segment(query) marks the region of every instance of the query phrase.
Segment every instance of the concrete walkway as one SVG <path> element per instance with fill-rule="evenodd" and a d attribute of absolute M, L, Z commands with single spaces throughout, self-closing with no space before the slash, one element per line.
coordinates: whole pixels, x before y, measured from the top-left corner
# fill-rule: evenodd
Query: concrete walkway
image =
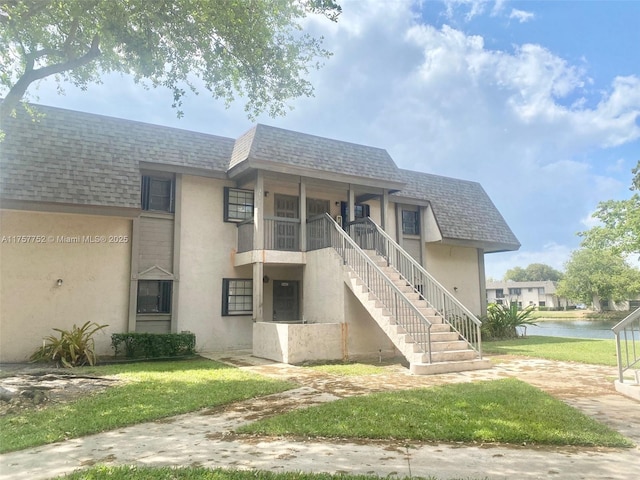
<path fill-rule="evenodd" d="M 0 456 L 0 479 L 46 479 L 95 464 L 129 464 L 163 466 L 195 466 L 291 471 L 367 474 L 383 476 L 435 476 L 441 479 L 459 478 L 520 479 L 614 479 L 627 480 L 640 477 L 640 447 L 628 449 L 475 445 L 383 441 L 373 442 L 326 441 L 236 437 L 232 432 L 238 426 L 283 410 L 330 401 L 341 397 L 391 389 L 411 388 L 447 383 L 516 377 L 540 387 L 619 431 L 640 446 L 640 403 L 618 394 L 613 387 L 616 369 L 533 359 L 507 358 L 490 370 L 423 377 L 409 376 L 398 366 L 388 368 L 390 373 L 352 379 L 323 374 L 306 369 L 263 361 L 243 354 L 211 355 L 209 357 L 270 376 L 297 381 L 302 386 L 296 390 L 231 405 L 221 409 L 207 410 Z"/>

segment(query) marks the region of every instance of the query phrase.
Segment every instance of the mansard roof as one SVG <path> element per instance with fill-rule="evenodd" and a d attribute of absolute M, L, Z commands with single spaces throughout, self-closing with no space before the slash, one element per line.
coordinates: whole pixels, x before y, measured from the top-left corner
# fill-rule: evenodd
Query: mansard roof
<path fill-rule="evenodd" d="M 138 211 L 140 207 L 141 170 L 150 169 L 232 179 L 252 169 L 260 169 L 396 191 L 395 201 L 430 205 L 443 240 L 475 245 L 488 251 L 515 250 L 521 245 L 479 183 L 399 169 L 386 150 L 258 124 L 236 140 L 224 137 L 51 107 L 35 106 L 39 114 L 35 119 L 23 111 L 1 125 L 6 137 L 0 145 L 1 161 L 0 196 L 5 206 L 18 202 L 31 202 L 37 205 L 93 206 Z"/>
<path fill-rule="evenodd" d="M 392 195 L 400 201 L 404 199 L 425 201 L 430 204 L 443 240 L 465 241 L 483 248 L 487 251 L 518 250 L 520 243 L 481 185 L 476 182 L 401 169 L 405 184 L 403 190 Z"/>
<path fill-rule="evenodd" d="M 196 171 L 217 171 L 224 175 L 234 143 L 233 139 L 121 119 L 37 105 L 37 115 L 34 119 L 20 108 L 15 119 L 10 119 L 1 126 L 6 135 L 0 146 L 2 154 L 2 174 L 0 180 L 0 197 L 13 200 L 131 208 L 140 208 L 140 171 L 145 162 L 190 168 Z"/>
<path fill-rule="evenodd" d="M 316 178 L 338 179 L 344 182 L 356 181 L 361 184 L 379 185 L 391 189 L 398 189 L 402 187 L 403 182 L 396 164 L 386 150 L 302 133 L 264 125 L 258 124 L 243 135 L 236 141 L 230 164 L 230 176 L 234 176 L 239 172 L 252 168 L 301 174 L 312 175 Z"/>

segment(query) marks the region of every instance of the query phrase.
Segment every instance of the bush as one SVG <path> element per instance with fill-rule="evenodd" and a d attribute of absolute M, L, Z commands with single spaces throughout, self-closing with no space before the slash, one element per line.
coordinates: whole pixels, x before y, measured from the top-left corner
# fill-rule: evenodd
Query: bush
<path fill-rule="evenodd" d="M 93 366 L 96 362 L 94 334 L 99 331 L 107 327 L 109 325 L 99 325 L 94 322 L 86 322 L 82 327 L 78 327 L 74 324 L 72 330 L 65 330 L 56 328 L 52 329 L 60 333 L 60 339 L 53 335 L 46 337 L 42 346 L 31 355 L 30 360 L 34 362 L 43 361 L 52 361 L 67 368 L 89 364 Z"/>
<path fill-rule="evenodd" d="M 482 333 L 485 338 L 490 339 L 501 339 L 516 338 L 518 335 L 516 327 L 528 325 L 536 325 L 531 318 L 535 309 L 531 306 L 519 311 L 517 303 L 493 304 L 488 304 L 487 315 L 483 317 Z"/>
<path fill-rule="evenodd" d="M 112 347 L 117 357 L 122 352 L 127 358 L 161 358 L 192 355 L 195 353 L 195 334 L 191 333 L 167 334 L 140 333 L 132 332 L 130 333 L 118 333 L 112 334 Z"/>

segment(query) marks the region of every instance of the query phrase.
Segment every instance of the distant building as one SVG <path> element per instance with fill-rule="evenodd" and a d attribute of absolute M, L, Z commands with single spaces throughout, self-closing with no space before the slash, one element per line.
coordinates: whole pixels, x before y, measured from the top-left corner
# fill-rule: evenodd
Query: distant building
<path fill-rule="evenodd" d="M 558 296 L 555 282 L 549 281 L 541 281 L 519 282 L 510 281 L 508 282 L 487 282 L 486 286 L 487 302 L 499 304 L 517 302 L 519 307 L 525 308 L 529 306 L 551 309 L 558 309 L 575 306 L 575 303 L 567 298 Z"/>

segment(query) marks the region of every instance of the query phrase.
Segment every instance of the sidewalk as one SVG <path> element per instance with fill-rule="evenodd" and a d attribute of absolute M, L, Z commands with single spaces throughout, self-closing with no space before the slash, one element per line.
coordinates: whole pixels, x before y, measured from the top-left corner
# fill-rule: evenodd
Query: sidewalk
<path fill-rule="evenodd" d="M 306 369 L 264 361 L 242 354 L 211 355 L 206 356 L 267 375 L 296 381 L 302 386 L 296 390 L 231 405 L 225 409 L 207 410 L 0 456 L 0 479 L 44 479 L 96 464 L 132 464 L 162 466 L 194 466 L 293 471 L 366 474 L 385 476 L 435 476 L 439 478 L 542 479 L 629 479 L 637 477 L 640 470 L 640 447 L 625 449 L 554 447 L 511 447 L 487 445 L 437 444 L 426 443 L 321 441 L 235 437 L 231 432 L 238 426 L 282 409 L 315 404 L 346 396 L 390 389 L 411 388 L 447 383 L 511 377 L 516 377 L 540 387 L 616 429 L 640 445 L 640 403 L 616 393 L 613 384 L 616 369 L 533 359 L 511 358 L 490 370 L 422 377 L 409 376 L 399 368 L 386 375 L 352 379 L 322 374 Z"/>

